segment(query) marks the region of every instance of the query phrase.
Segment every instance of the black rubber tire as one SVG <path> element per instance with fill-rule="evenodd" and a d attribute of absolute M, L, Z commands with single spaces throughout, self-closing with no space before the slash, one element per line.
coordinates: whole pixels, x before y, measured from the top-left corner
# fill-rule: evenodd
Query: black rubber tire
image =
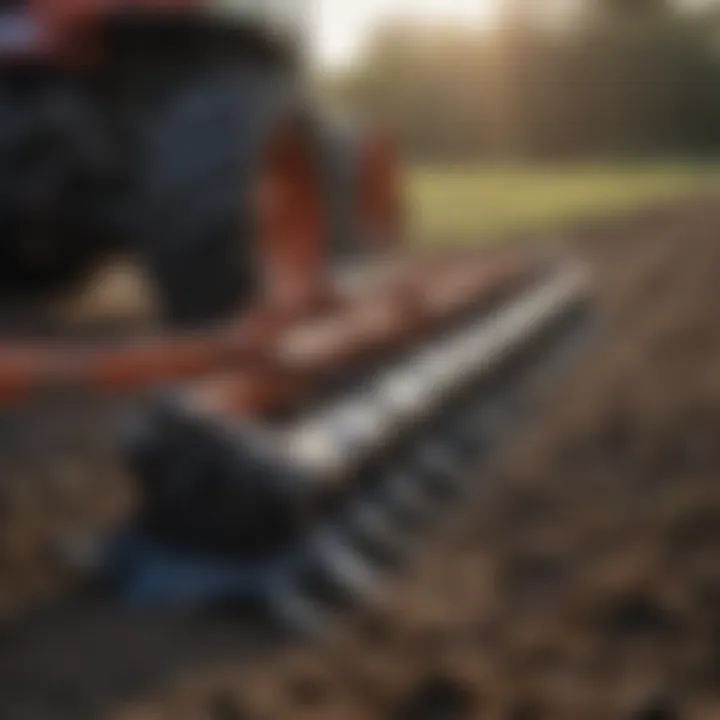
<path fill-rule="evenodd" d="M 108 160 L 108 147 L 98 117 L 83 91 L 68 84 L 51 81 L 28 88 L 25 93 L 12 93 L 3 87 L 0 105 L 0 227 L 4 240 L 0 249 L 0 295 L 34 295 L 68 289 L 85 278 L 93 265 L 107 250 L 97 219 L 97 208 L 101 201 Z"/>
<path fill-rule="evenodd" d="M 259 292 L 259 251 L 249 198 L 265 146 L 280 125 L 294 121 L 312 134 L 311 124 L 305 118 L 302 95 L 292 83 L 255 69 L 225 70 L 183 81 L 165 99 L 148 127 L 139 200 L 140 245 L 166 317 L 175 324 L 197 326 L 222 320 L 253 301 Z"/>

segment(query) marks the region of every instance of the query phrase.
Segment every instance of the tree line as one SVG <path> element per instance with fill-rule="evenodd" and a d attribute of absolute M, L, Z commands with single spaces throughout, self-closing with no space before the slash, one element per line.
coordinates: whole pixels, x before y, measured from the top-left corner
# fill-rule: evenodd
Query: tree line
<path fill-rule="evenodd" d="M 407 153 L 421 160 L 523 160 L 608 159 L 648 157 L 711 157 L 720 151 L 720 10 L 718 3 L 663 0 L 577 0 L 573 8 L 552 16 L 540 0 L 506 0 L 501 20 L 490 30 L 394 25 L 377 32 L 361 64 L 333 80 L 332 92 L 348 108 L 394 127 Z"/>

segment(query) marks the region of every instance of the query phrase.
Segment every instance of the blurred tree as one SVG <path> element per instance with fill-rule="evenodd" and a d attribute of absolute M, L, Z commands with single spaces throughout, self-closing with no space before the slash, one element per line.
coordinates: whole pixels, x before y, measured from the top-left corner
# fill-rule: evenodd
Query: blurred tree
<path fill-rule="evenodd" d="M 549 4 L 533 0 L 506 0 L 498 25 L 491 31 L 405 25 L 389 26 L 375 36 L 363 65 L 334 83 L 333 91 L 353 108 L 394 125 L 409 152 L 421 159 L 524 159 L 698 155 L 716 153 L 720 148 L 720 2 L 683 6 L 669 0 L 575 0 L 576 12 L 548 13 Z"/>

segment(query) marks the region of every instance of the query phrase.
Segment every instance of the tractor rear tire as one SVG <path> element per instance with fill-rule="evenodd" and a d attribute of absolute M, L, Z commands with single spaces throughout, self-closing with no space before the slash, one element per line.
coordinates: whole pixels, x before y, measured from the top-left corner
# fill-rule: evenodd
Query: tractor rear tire
<path fill-rule="evenodd" d="M 93 266 L 108 250 L 107 233 L 102 232 L 98 209 L 104 201 L 109 154 L 102 126 L 83 88 L 50 76 L 45 82 L 27 83 L 20 92 L 12 83 L 4 82 L 0 88 L 0 229 L 3 239 L 0 249 L 0 297 L 45 295 L 68 290 L 85 279 Z"/>
<path fill-rule="evenodd" d="M 223 70 L 182 82 L 166 97 L 151 123 L 147 135 L 140 199 L 140 246 L 166 318 L 175 324 L 192 327 L 220 321 L 247 307 L 261 291 L 261 251 L 253 205 L 253 199 L 264 154 L 275 133 L 287 123 L 295 123 L 307 134 L 301 99 L 289 83 L 258 70 Z"/>

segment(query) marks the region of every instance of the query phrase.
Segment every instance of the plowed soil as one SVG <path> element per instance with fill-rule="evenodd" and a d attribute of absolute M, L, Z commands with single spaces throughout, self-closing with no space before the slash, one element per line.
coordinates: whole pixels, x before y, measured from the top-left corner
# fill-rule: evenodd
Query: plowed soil
<path fill-rule="evenodd" d="M 229 613 L 206 618 L 132 617 L 100 601 L 71 600 L 23 620 L 10 611 L 0 643 L 0 717 L 4 719 L 109 717 L 125 720 L 262 720 L 306 718 L 414 720 L 616 718 L 659 720 L 720 718 L 720 209 L 716 199 L 703 199 L 570 234 L 567 244 L 588 260 L 596 278 L 602 330 L 576 369 L 540 391 L 534 422 L 487 472 L 482 491 L 449 522 L 381 604 L 350 616 L 318 644 L 285 641 Z M 0 572 L 10 597 L 10 573 Z M 13 567 L 23 578 L 21 556 Z"/>

